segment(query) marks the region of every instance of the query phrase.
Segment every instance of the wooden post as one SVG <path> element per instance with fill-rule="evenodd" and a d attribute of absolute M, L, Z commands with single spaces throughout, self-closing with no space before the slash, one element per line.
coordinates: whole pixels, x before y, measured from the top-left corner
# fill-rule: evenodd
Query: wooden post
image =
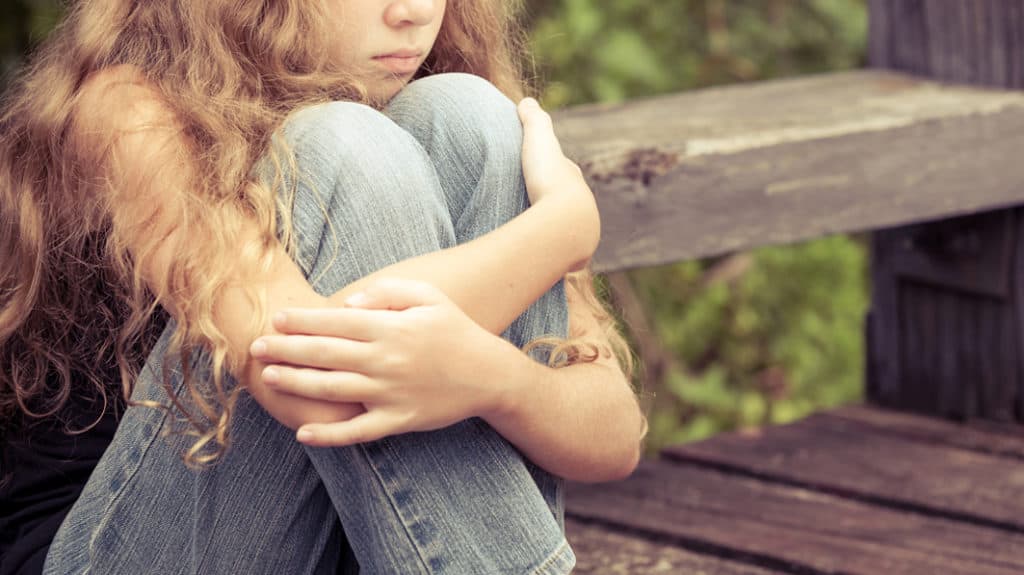
<path fill-rule="evenodd" d="M 872 66 L 897 70 L 954 83 L 965 83 L 1005 88 L 1024 89 L 1024 3 L 1019 0 L 870 0 L 869 60 Z"/>
<path fill-rule="evenodd" d="M 867 324 L 868 353 L 867 385 L 869 399 L 882 405 L 949 417 L 1024 421 L 1024 212 L 1017 207 L 932 223 L 919 224 L 875 232 L 872 250 L 873 305 Z M 870 0 L 869 58 L 872 66 L 893 69 L 942 81 L 1024 90 L 1024 3 L 1019 0 Z M 962 194 L 973 193 L 967 182 Z"/>

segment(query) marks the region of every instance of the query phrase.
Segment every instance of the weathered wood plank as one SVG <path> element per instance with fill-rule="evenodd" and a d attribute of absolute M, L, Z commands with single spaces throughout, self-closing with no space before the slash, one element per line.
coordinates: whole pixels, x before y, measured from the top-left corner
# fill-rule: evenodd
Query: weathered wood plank
<path fill-rule="evenodd" d="M 672 575 L 676 574 L 699 575 L 776 575 L 784 572 L 761 568 L 694 553 L 671 545 L 648 540 L 642 537 L 625 533 L 620 531 L 571 519 L 566 520 L 567 537 L 577 557 L 577 565 L 573 572 L 576 575 Z"/>
<path fill-rule="evenodd" d="M 866 406 L 848 406 L 828 412 L 830 416 L 856 423 L 871 429 L 875 433 L 881 433 L 926 443 L 960 448 L 1024 461 L 1024 425 L 995 425 L 977 421 L 960 424 L 923 416 Z"/>
<path fill-rule="evenodd" d="M 663 540 L 672 540 L 684 547 L 717 554 L 792 573 L 866 575 L 1006 575 L 1024 573 L 1024 535 L 880 507 L 799 488 L 785 486 L 665 461 L 644 461 L 632 477 L 622 482 L 600 485 L 571 484 L 567 492 L 567 513 L 572 517 L 618 525 Z"/>
<path fill-rule="evenodd" d="M 672 460 L 709 466 L 877 503 L 1024 533 L 1024 466 L 1017 460 L 938 445 L 929 445 L 827 414 L 816 414 L 797 423 L 765 429 L 759 435 L 723 434 L 706 441 L 668 448 L 662 454 Z"/>
<path fill-rule="evenodd" d="M 580 161 L 597 196 L 603 219 L 603 239 L 594 262 L 599 271 L 657 264 L 714 255 L 758 245 L 793 242 L 833 233 L 857 231 L 980 211 L 1024 202 L 1024 162 L 1019 162 L 1019 150 L 1024 149 L 1024 93 L 944 86 L 889 72 L 860 71 L 711 89 L 613 106 L 587 106 L 556 113 L 556 128 L 569 155 Z"/>

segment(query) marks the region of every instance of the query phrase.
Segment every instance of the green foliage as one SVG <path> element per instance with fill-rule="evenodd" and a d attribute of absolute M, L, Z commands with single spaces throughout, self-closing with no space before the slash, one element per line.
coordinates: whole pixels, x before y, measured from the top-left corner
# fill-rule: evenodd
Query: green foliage
<path fill-rule="evenodd" d="M 61 13 L 60 2 L 56 0 L 5 0 L 0 5 L 0 80 L 10 74 L 21 61 L 27 51 L 44 37 L 56 24 Z M 2 84 L 0 84 L 0 92 L 2 92 Z"/>
<path fill-rule="evenodd" d="M 867 21 L 864 0 L 768 0 L 764 1 L 686 0 L 537 0 L 527 3 L 527 15 L 532 17 L 532 45 L 545 87 L 544 100 L 551 108 L 587 102 L 612 102 L 711 85 L 855 67 L 863 61 Z"/>
<path fill-rule="evenodd" d="M 833 406 L 860 399 L 863 370 L 862 319 L 867 307 L 866 251 L 858 241 L 840 236 L 793 246 L 764 248 L 729 258 L 729 262 L 743 267 L 734 278 L 715 280 L 716 261 L 693 262 L 632 272 L 630 279 L 653 319 L 652 326 L 665 349 L 677 359 L 679 368 L 669 372 L 657 390 L 652 413 L 651 447 L 698 438 L 726 429 L 787 422 L 822 407 Z"/>
<path fill-rule="evenodd" d="M 723 430 L 790 421 L 817 409 L 861 399 L 863 372 L 863 319 L 868 301 L 866 251 L 858 241 L 845 237 L 834 237 L 795 246 L 765 248 L 730 258 L 744 265 L 737 277 L 715 282 L 715 261 L 692 262 L 631 272 L 629 276 L 662 348 L 673 358 L 671 369 L 656 381 L 636 382 L 651 394 L 649 451 L 671 443 L 698 439 Z M 526 5 L 532 19 L 532 43 L 547 106 L 556 107 L 593 102 L 612 102 L 708 86 L 857 67 L 864 62 L 867 18 L 864 0 L 537 0 Z M 640 358 L 652 364 L 659 358 Z"/>

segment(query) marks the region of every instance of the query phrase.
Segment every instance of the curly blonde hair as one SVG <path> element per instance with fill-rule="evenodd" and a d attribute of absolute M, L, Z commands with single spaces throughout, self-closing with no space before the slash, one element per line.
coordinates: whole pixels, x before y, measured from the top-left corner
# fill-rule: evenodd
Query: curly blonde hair
<path fill-rule="evenodd" d="M 176 264 L 168 271 L 169 293 L 189 295 L 174 303 L 177 329 L 167 353 L 181 358 L 188 397 L 177 397 L 165 372 L 163 386 L 197 438 L 185 461 L 198 464 L 215 460 L 228 446 L 231 415 L 242 386 L 230 386 L 225 376 L 232 366 L 226 339 L 213 323 L 213 304 L 238 256 L 232 248 L 240 226 L 238 208 L 256 218 L 267 237 L 276 237 L 278 217 L 286 218 L 280 198 L 266 186 L 253 185 L 249 176 L 256 160 L 276 153 L 270 137 L 292 110 L 336 99 L 367 101 L 366 91 L 343 70 L 332 69 L 324 49 L 329 44 L 325 0 L 161 0 L 80 0 L 70 5 L 67 15 L 14 84 L 0 114 L 0 350 L 0 421 L 7 429 L 22 417 L 41 419 L 56 414 L 72 394 L 87 392 L 109 399 L 109 367 L 117 365 L 126 399 L 145 359 L 147 330 L 160 307 L 141 276 L 148 258 L 169 239 L 140 221 L 121 227 L 112 225 L 110 205 L 95 193 L 102 150 L 69 135 L 73 111 L 85 82 L 97 71 L 127 65 L 140 72 L 175 115 L 175 122 L 192 144 L 197 180 L 175 217 L 209 242 L 175 242 Z M 516 6 L 506 0 L 451 0 L 435 46 L 419 75 L 462 71 L 484 77 L 515 101 L 525 92 L 520 65 L 521 34 L 515 20 Z M 569 288 L 601 318 L 613 350 L 579 339 L 549 342 L 562 364 L 593 360 L 603 353 L 615 353 L 630 372 L 631 356 L 609 313 L 595 294 L 589 271 L 571 276 Z M 206 378 L 194 373 L 188 360 L 198 350 L 208 351 L 212 369 Z M 274 158 L 276 166 L 288 163 L 288 158 Z M 286 226 L 284 245 L 292 246 Z"/>

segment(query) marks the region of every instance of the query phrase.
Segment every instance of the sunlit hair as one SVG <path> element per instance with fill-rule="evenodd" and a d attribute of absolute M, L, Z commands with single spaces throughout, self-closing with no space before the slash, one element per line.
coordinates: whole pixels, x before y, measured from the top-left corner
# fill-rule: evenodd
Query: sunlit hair
<path fill-rule="evenodd" d="M 118 371 L 127 398 L 143 361 L 152 320 L 161 310 L 140 274 L 157 249 L 174 249 L 179 256 L 169 273 L 169 293 L 189 295 L 175 300 L 174 320 L 179 324 L 167 355 L 189 358 L 205 348 L 212 369 L 198 373 L 192 361 L 182 361 L 187 394 L 174 395 L 168 373 L 162 377 L 174 409 L 197 439 L 184 458 L 192 465 L 214 461 L 229 445 L 230 420 L 242 386 L 230 386 L 224 374 L 233 367 L 225 336 L 213 324 L 213 303 L 236 265 L 259 265 L 283 220 L 283 243 L 293 251 L 286 199 L 250 179 L 255 160 L 268 154 L 277 166 L 290 165 L 270 139 L 289 113 L 307 105 L 338 99 L 366 101 L 366 91 L 342 70 L 332 69 L 327 57 L 326 0 L 78 0 L 12 87 L 0 114 L 0 424 L 8 430 L 22 421 L 55 416 L 72 395 L 87 394 L 109 399 L 111 369 Z M 96 71 L 125 64 L 141 72 L 175 114 L 175 123 L 192 144 L 197 177 L 176 219 L 189 225 L 188 236 L 205 241 L 175 241 L 143 221 L 113 226 L 108 195 L 96 193 L 98 178 L 93 172 L 107 150 L 69 135 L 71 116 L 84 81 Z M 519 64 L 521 33 L 515 25 L 516 6 L 506 0 L 450 0 L 438 41 L 420 74 L 466 71 L 486 78 L 515 101 L 525 92 Z M 601 351 L 594 343 L 577 339 L 558 343 L 554 358 L 562 364 L 594 360 L 599 353 L 616 353 L 630 370 L 632 356 L 596 294 L 587 271 L 570 278 L 571 285 L 602 320 L 615 349 Z M 240 257 L 238 252 L 239 209 L 258 220 L 267 241 Z"/>

